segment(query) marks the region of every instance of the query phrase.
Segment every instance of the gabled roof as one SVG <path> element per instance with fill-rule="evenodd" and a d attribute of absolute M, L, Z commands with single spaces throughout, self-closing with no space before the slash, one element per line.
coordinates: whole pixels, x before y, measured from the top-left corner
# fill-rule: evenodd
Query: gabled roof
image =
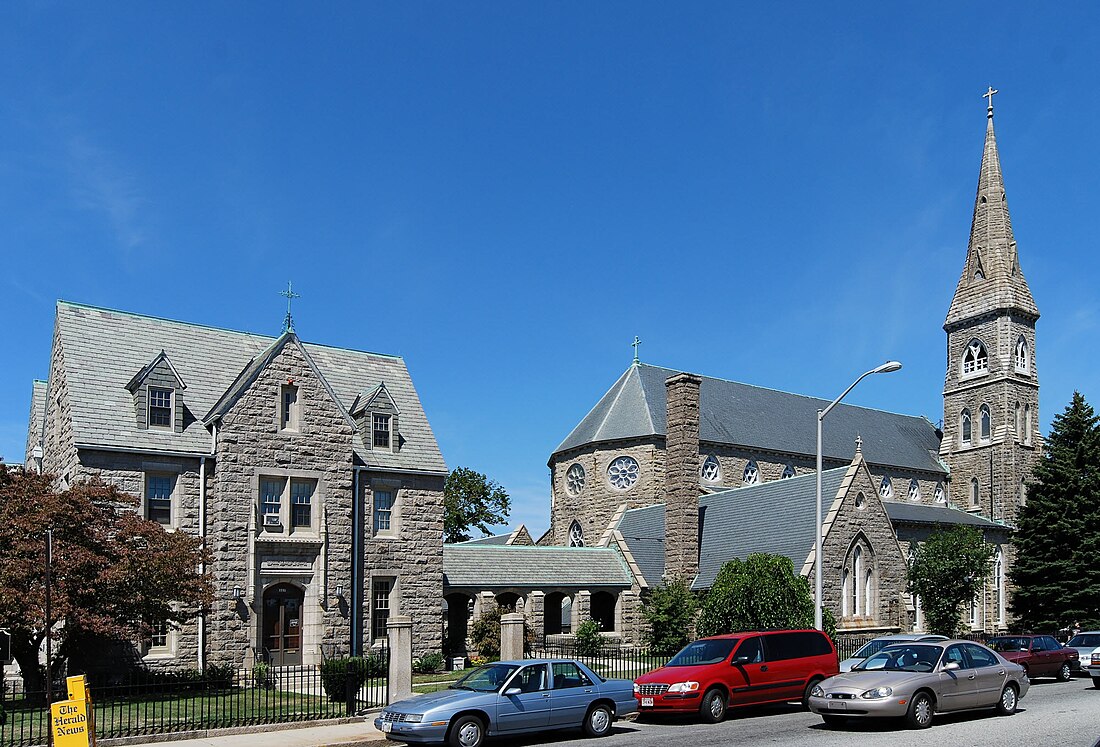
<path fill-rule="evenodd" d="M 373 407 L 375 402 L 381 399 L 388 403 L 397 414 L 400 415 L 400 409 L 389 393 L 384 381 L 382 382 L 372 390 L 360 393 L 354 400 L 349 408 L 349 412 L 354 416 L 367 409 Z"/>
<path fill-rule="evenodd" d="M 808 456 L 816 456 L 816 412 L 828 406 L 830 401 L 704 376 L 700 388 L 700 440 L 706 442 Z M 826 458 L 849 461 L 852 444 L 859 435 L 863 440 L 866 458 L 871 464 L 945 474 L 946 470 L 938 458 L 940 439 L 934 426 L 927 419 L 842 404 L 830 412 L 823 433 L 823 453 Z M 595 442 L 665 435 L 667 410 L 665 380 L 678 371 L 646 364 L 633 364 L 557 448 L 555 454 Z"/>
<path fill-rule="evenodd" d="M 163 361 L 172 373 L 175 378 L 180 389 L 185 390 L 186 384 L 163 349 L 152 360 L 140 369 L 126 385 L 126 389 L 132 392 L 136 389 L 153 370 Z"/>
<path fill-rule="evenodd" d="M 538 588 L 552 587 L 581 588 L 605 587 L 626 588 L 631 587 L 631 575 L 621 555 L 612 548 L 580 548 L 477 544 L 464 543 L 443 546 L 444 583 L 452 587 L 491 588 L 495 586 Z"/>
<path fill-rule="evenodd" d="M 82 447 L 102 447 L 195 454 L 208 453 L 211 437 L 201 418 L 213 414 L 234 386 L 244 381 L 281 339 L 59 301 L 56 322 L 64 357 L 75 444 Z M 345 414 L 358 393 L 376 388 L 384 379 L 391 397 L 402 406 L 401 434 L 405 441 L 399 453 L 355 449 L 361 461 L 372 466 L 445 473 L 447 469 L 404 362 L 399 357 L 303 343 L 294 336 L 295 343 L 300 345 Z M 181 378 L 189 384 L 184 404 L 195 418 L 186 418 L 183 433 L 142 430 L 135 427 L 132 397 L 126 386 L 133 374 L 164 349 Z"/>
<path fill-rule="evenodd" d="M 665 504 L 655 504 L 649 506 L 627 510 L 618 524 L 617 529 L 627 546 L 647 584 L 652 587 L 659 585 L 663 577 L 665 562 Z"/>

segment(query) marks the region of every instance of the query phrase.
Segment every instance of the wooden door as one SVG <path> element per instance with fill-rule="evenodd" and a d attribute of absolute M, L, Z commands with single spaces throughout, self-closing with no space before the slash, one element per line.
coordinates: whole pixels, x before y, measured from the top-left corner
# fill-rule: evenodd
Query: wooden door
<path fill-rule="evenodd" d="M 270 664 L 277 667 L 302 664 L 302 636 L 301 613 L 304 597 L 304 591 L 293 585 L 283 583 L 269 588 L 264 592 L 263 615 L 264 646 L 270 658 Z"/>

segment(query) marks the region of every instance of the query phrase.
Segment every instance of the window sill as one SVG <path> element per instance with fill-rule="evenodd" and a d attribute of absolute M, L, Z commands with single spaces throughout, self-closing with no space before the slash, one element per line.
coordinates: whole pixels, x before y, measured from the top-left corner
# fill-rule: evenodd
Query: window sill
<path fill-rule="evenodd" d="M 396 540 L 401 539 L 400 532 L 380 532 L 372 535 L 370 539 L 385 540 Z"/>

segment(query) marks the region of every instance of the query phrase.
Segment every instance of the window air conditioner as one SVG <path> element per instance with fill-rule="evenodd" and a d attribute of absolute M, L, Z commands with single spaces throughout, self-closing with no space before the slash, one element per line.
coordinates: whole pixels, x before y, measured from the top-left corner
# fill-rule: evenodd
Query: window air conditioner
<path fill-rule="evenodd" d="M 281 526 L 281 520 L 279 514 L 265 514 L 263 517 L 263 522 L 264 526 Z"/>

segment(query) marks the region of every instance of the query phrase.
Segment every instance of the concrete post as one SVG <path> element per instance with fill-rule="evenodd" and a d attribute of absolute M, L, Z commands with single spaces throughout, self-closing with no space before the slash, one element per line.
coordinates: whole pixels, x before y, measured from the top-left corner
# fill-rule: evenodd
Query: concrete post
<path fill-rule="evenodd" d="M 507 613 L 501 616 L 501 660 L 518 660 L 523 658 L 524 616 L 520 613 Z"/>
<path fill-rule="evenodd" d="M 392 703 L 412 696 L 412 617 L 402 615 L 390 617 L 387 623 L 388 639 L 390 650 L 388 677 L 389 689 L 389 701 Z"/>

